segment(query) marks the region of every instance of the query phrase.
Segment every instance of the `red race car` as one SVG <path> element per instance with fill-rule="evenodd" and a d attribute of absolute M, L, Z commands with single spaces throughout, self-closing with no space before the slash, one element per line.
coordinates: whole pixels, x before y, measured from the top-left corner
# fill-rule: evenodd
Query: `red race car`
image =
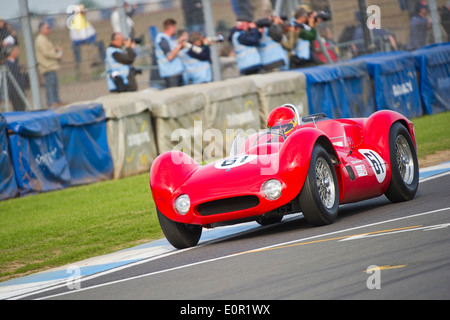
<path fill-rule="evenodd" d="M 166 152 L 155 159 L 150 172 L 150 184 L 161 227 L 168 241 L 176 248 L 194 247 L 199 241 L 203 227 L 211 227 L 254 220 L 263 225 L 279 222 L 285 214 L 302 212 L 307 221 L 314 226 L 330 224 L 336 219 L 339 205 L 354 202 L 385 195 L 394 203 L 413 199 L 418 187 L 418 163 L 416 151 L 416 142 L 413 123 L 399 113 L 387 110 L 379 111 L 367 118 L 330 120 L 323 114 L 314 114 L 300 119 L 294 105 L 284 105 L 273 110 L 269 116 L 267 129 L 248 136 L 237 136 L 235 140 L 229 157 L 207 165 L 200 165 L 187 155 L 179 151 Z"/>

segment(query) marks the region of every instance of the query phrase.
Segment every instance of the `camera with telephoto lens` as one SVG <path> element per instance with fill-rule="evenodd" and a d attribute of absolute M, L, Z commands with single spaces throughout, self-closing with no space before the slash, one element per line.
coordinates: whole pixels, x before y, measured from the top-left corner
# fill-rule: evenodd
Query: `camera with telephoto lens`
<path fill-rule="evenodd" d="M 205 38 L 210 42 L 224 42 L 225 39 L 223 35 L 220 34 L 215 36 L 209 37 Z"/>
<path fill-rule="evenodd" d="M 184 48 L 189 49 L 187 50 L 192 50 L 194 53 L 199 54 L 203 51 L 202 47 L 200 47 L 188 41 L 187 40 L 184 44 Z M 222 42 L 225 40 L 223 36 L 223 35 L 218 34 L 220 35 L 209 37 L 204 38 L 210 42 Z"/>
<path fill-rule="evenodd" d="M 184 48 L 189 49 L 187 50 L 192 50 L 194 53 L 199 54 L 202 52 L 202 48 L 193 44 L 189 42 L 185 42 L 184 44 Z"/>
<path fill-rule="evenodd" d="M 269 18 L 262 18 L 264 19 L 260 19 L 256 21 L 255 22 L 255 23 L 257 27 L 258 28 L 271 27 L 269 26 L 273 23 L 272 22 Z"/>
<path fill-rule="evenodd" d="M 255 22 L 257 28 L 269 27 L 272 25 L 273 21 L 273 17 L 268 17 L 270 18 L 263 18 L 256 21 Z M 284 15 L 278 16 L 282 19 L 285 23 L 288 19 L 288 17 Z"/>
<path fill-rule="evenodd" d="M 316 12 L 317 14 L 315 18 L 315 22 L 316 21 L 319 19 L 321 19 L 323 21 L 328 21 L 332 20 L 332 17 L 330 13 L 324 10 Z M 312 13 L 313 15 L 313 12 L 309 12 L 308 15 L 309 17 Z"/>
<path fill-rule="evenodd" d="M 135 76 L 137 75 L 141 75 L 142 73 L 142 69 L 139 69 L 132 66 L 131 68 L 130 66 L 130 72 L 133 73 L 131 74 Z"/>
<path fill-rule="evenodd" d="M 140 43 L 141 45 L 144 41 L 144 35 L 142 35 L 137 38 L 130 38 L 131 42 L 133 42 L 139 45 Z"/>

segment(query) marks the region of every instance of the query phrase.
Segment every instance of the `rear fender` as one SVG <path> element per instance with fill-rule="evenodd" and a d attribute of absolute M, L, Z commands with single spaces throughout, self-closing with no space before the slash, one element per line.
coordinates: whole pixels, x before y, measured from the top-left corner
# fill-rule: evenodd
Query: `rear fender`
<path fill-rule="evenodd" d="M 395 122 L 401 122 L 409 132 L 413 141 L 414 145 L 417 151 L 417 147 L 413 123 L 401 114 L 397 112 L 389 110 L 383 110 L 375 113 L 366 119 L 364 126 L 364 144 L 377 152 L 390 164 L 389 141 L 389 135 L 390 129 Z"/>

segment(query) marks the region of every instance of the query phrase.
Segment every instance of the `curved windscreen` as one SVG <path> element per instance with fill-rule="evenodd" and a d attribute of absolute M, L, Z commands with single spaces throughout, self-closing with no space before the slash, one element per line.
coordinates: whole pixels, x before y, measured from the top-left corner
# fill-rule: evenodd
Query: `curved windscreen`
<path fill-rule="evenodd" d="M 245 154 L 250 150 L 260 145 L 271 143 L 277 143 L 284 142 L 283 131 L 279 128 L 272 128 L 270 129 L 262 130 L 255 133 L 255 132 L 250 133 L 246 132 L 242 132 L 236 136 L 231 147 L 230 156 L 235 156 Z"/>

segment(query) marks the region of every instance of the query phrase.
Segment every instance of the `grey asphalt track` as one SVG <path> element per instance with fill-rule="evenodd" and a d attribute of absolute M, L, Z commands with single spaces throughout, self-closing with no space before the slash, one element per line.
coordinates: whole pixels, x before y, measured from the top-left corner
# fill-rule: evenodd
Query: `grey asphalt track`
<path fill-rule="evenodd" d="M 310 227 L 301 215 L 294 219 L 287 219 L 276 225 L 257 228 L 227 238 L 211 241 L 187 250 L 181 250 L 136 264 L 81 282 L 78 289 L 69 289 L 66 285 L 34 295 L 28 295 L 26 299 L 60 299 L 64 300 L 105 299 L 159 299 L 204 300 L 213 299 L 224 300 L 333 299 L 450 299 L 450 174 L 421 182 L 415 200 L 392 205 L 384 196 L 355 204 L 341 206 L 338 219 L 334 224 L 317 228 Z M 215 311 L 225 313 L 223 308 Z"/>

